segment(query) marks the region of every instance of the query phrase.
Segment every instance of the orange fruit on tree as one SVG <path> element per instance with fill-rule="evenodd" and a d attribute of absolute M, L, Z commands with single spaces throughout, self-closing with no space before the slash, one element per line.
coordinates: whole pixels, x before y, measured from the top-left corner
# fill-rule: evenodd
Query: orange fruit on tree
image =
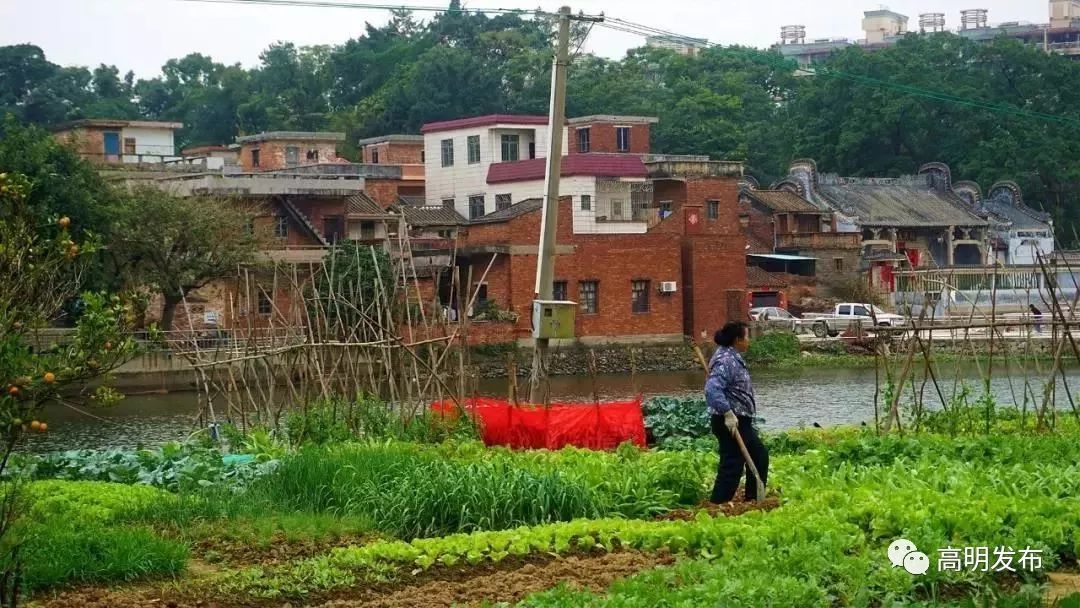
<path fill-rule="evenodd" d="M 46 432 L 47 430 L 47 424 L 43 422 L 41 422 L 39 427 L 39 431 L 42 432 Z"/>
<path fill-rule="evenodd" d="M 54 383 L 56 379 L 54 372 L 47 372 L 43 375 L 43 379 L 45 383 L 50 384 Z"/>
<path fill-rule="evenodd" d="M 69 227 L 71 222 L 70 217 L 65 216 L 58 219 L 58 224 L 60 228 L 65 229 Z"/>
<path fill-rule="evenodd" d="M 112 349 L 112 344 L 108 341 L 104 343 L 103 347 L 105 351 L 108 351 Z"/>
<path fill-rule="evenodd" d="M 18 386 L 12 385 L 8 387 L 8 394 L 12 396 L 16 396 L 19 394 L 20 390 Z"/>
<path fill-rule="evenodd" d="M 35 431 L 36 431 L 40 430 L 42 423 L 36 420 L 32 420 L 30 424 L 30 428 Z"/>

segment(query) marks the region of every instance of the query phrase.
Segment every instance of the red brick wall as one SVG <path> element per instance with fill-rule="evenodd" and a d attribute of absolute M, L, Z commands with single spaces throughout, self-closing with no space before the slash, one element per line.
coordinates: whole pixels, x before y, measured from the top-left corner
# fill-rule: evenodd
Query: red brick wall
<path fill-rule="evenodd" d="M 422 142 L 412 143 L 390 142 L 383 142 L 376 144 L 365 145 L 363 151 L 363 158 L 362 162 L 370 164 L 374 162 L 373 152 L 378 151 L 378 164 L 423 164 L 421 157 L 424 146 Z"/>
<path fill-rule="evenodd" d="M 298 147 L 298 165 L 304 165 L 333 162 L 338 159 L 335 142 L 315 142 L 295 140 L 274 140 L 242 144 L 239 157 L 239 163 L 243 171 L 248 172 L 266 171 L 286 168 L 286 147 Z M 260 163 L 258 167 L 254 166 L 252 160 L 252 150 L 260 150 Z M 318 161 L 307 160 L 307 151 L 313 149 L 318 151 Z"/>
<path fill-rule="evenodd" d="M 384 209 L 398 202 L 399 190 L 402 183 L 401 180 L 377 179 L 370 179 L 365 179 L 364 191 Z"/>
<path fill-rule="evenodd" d="M 590 127 L 590 153 L 616 153 L 647 154 L 650 150 L 650 127 L 649 123 L 622 125 L 615 123 L 596 122 L 592 123 L 571 125 L 568 131 L 568 149 L 570 154 L 580 153 L 577 136 L 577 128 Z M 616 126 L 629 126 L 631 130 L 629 151 L 619 151 L 617 147 Z"/>
<path fill-rule="evenodd" d="M 79 128 L 71 130 L 57 132 L 53 134 L 54 139 L 60 143 L 71 147 L 81 156 L 93 162 L 104 163 L 104 129 L 93 129 Z M 119 128 L 111 130 L 119 131 Z"/>

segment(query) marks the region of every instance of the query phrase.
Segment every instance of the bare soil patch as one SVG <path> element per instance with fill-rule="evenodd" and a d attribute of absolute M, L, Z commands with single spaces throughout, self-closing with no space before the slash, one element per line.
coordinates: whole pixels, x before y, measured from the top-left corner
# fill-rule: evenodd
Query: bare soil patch
<path fill-rule="evenodd" d="M 661 520 L 682 521 L 691 521 L 700 513 L 704 512 L 713 517 L 724 516 L 731 517 L 754 511 L 769 511 L 782 505 L 778 496 L 768 496 L 761 502 L 746 501 L 741 499 L 723 504 L 716 504 L 704 502 L 692 509 L 678 509 L 670 511 L 656 518 Z"/>

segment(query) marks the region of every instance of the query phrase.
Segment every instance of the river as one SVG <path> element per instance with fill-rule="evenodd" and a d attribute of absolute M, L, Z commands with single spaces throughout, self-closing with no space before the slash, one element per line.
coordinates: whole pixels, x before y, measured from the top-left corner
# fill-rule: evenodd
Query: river
<path fill-rule="evenodd" d="M 110 408 L 89 410 L 89 415 L 61 405 L 48 405 L 43 417 L 50 424 L 48 433 L 32 436 L 28 448 L 36 452 L 69 449 L 130 448 L 140 445 L 151 446 L 168 441 L 185 439 L 194 429 L 195 393 L 131 396 Z M 752 371 L 760 414 L 765 420 L 765 429 L 778 430 L 819 424 L 827 426 L 873 421 L 874 369 L 801 368 L 780 370 L 760 369 Z M 617 399 L 631 397 L 639 392 L 644 395 L 699 395 L 703 384 L 700 372 L 670 372 L 638 375 L 634 380 L 629 375 L 599 376 L 594 384 L 601 399 Z M 592 402 L 594 381 L 587 377 L 555 377 L 551 381 L 554 400 Z M 1013 405 L 1013 392 L 1022 400 L 1023 379 L 1012 378 L 1012 388 L 1008 379 L 998 370 L 990 388 L 1000 405 Z M 479 390 L 482 395 L 506 396 L 506 380 L 482 381 Z M 968 383 L 974 396 L 980 393 L 978 371 L 972 367 L 961 370 L 961 378 Z M 943 366 L 939 373 L 949 375 L 940 379 L 946 399 L 952 394 L 955 375 L 953 366 Z M 926 383 L 924 399 L 927 408 L 938 409 L 940 405 L 932 384 Z M 1070 407 L 1059 378 L 1056 400 L 1059 411 L 1068 411 Z M 1069 388 L 1075 391 L 1080 387 L 1080 368 L 1067 371 Z M 1043 383 L 1033 381 L 1032 389 L 1041 401 Z M 906 388 L 905 399 L 910 396 L 910 385 Z"/>

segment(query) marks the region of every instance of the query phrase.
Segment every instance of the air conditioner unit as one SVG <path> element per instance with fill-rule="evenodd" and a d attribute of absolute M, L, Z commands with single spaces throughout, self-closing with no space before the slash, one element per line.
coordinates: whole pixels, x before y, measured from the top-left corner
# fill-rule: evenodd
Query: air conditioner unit
<path fill-rule="evenodd" d="M 660 283 L 660 287 L 659 289 L 660 293 L 673 293 L 677 291 L 677 283 L 674 281 L 665 281 Z"/>

